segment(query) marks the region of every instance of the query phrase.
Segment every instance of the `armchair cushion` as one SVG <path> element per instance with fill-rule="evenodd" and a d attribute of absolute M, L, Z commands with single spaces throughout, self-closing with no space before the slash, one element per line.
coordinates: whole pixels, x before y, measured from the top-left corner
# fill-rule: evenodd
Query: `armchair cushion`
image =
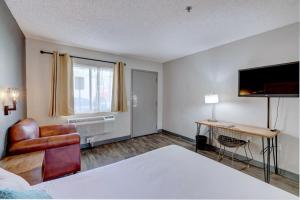
<path fill-rule="evenodd" d="M 77 133 L 76 126 L 73 124 L 69 124 L 65 125 L 55 125 L 41 126 L 40 129 L 40 137 L 45 137 L 57 135 L 60 135 L 72 133 Z"/>

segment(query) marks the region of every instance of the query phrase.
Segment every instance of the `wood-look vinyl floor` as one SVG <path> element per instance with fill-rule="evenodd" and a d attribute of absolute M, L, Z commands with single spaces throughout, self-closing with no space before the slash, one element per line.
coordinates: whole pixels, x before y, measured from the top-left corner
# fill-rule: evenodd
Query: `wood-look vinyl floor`
<path fill-rule="evenodd" d="M 188 141 L 170 134 L 164 133 L 154 134 L 131 139 L 124 141 L 107 144 L 96 147 L 89 149 L 82 150 L 81 155 L 81 166 L 83 171 L 106 165 L 141 154 L 152 150 L 172 144 L 178 145 L 193 151 L 195 150 L 195 145 Z M 271 179 L 271 184 L 277 187 L 294 194 L 299 196 L 299 182 L 294 181 L 279 175 L 272 174 Z M 241 171 L 256 178 L 263 180 L 263 169 L 252 166 Z M 231 164 L 231 158 L 226 157 L 220 162 L 231 167 L 238 169 L 242 169 L 245 165 L 245 164 L 241 162 L 235 161 L 233 167 Z M 218 154 L 216 152 L 206 151 L 199 151 L 198 153 L 217 161 Z"/>

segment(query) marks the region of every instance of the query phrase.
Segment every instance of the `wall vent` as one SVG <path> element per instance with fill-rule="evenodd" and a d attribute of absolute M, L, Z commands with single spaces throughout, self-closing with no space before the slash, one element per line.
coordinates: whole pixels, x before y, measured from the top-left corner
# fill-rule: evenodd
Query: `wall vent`
<path fill-rule="evenodd" d="M 91 144 L 95 142 L 100 141 L 102 140 L 101 136 L 113 132 L 115 117 L 114 115 L 110 115 L 106 116 L 88 117 L 74 118 L 68 119 L 68 123 L 76 124 L 77 129 L 80 135 L 80 143 L 83 144 L 87 144 L 87 143 Z"/>

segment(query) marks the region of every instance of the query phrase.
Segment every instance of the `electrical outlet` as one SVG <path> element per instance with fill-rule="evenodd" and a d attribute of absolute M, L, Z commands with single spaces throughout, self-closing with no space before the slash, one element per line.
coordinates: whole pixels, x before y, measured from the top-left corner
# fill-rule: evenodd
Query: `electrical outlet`
<path fill-rule="evenodd" d="M 92 143 L 94 141 L 94 137 L 90 137 L 86 138 L 87 143 Z"/>

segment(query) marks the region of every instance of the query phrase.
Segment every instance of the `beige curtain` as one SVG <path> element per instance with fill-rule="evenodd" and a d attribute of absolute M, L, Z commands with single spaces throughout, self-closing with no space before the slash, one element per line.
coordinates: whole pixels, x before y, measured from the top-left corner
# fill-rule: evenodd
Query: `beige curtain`
<path fill-rule="evenodd" d="M 113 78 L 113 86 L 112 105 L 112 112 L 126 112 L 128 111 L 127 102 L 126 90 L 125 83 L 125 74 L 124 63 L 118 61 L 114 67 Z"/>
<path fill-rule="evenodd" d="M 60 56 L 58 52 L 54 51 L 52 56 L 53 60 L 52 68 L 51 81 L 51 96 L 50 103 L 49 116 L 53 117 L 60 116 L 66 116 L 74 114 L 73 85 L 73 77 L 72 62 L 71 58 L 68 54 L 64 54 Z"/>

